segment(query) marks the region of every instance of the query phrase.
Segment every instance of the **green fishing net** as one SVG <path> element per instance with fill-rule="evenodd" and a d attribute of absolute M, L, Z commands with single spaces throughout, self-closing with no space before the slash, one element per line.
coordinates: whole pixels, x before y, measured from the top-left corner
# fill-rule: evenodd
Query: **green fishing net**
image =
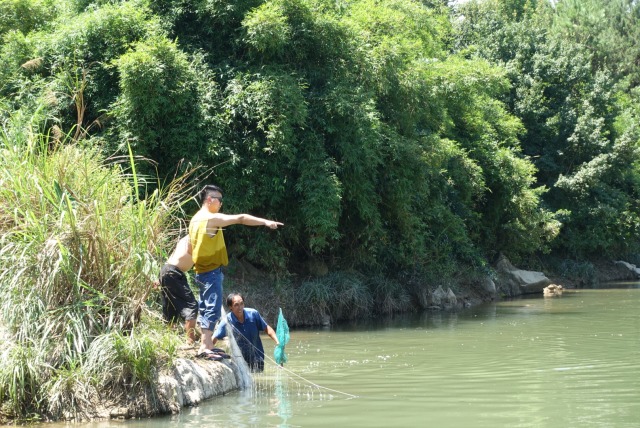
<path fill-rule="evenodd" d="M 287 322 L 283 315 L 281 307 L 279 313 L 276 329 L 276 336 L 278 340 L 279 344 L 274 348 L 274 358 L 277 364 L 281 365 L 288 361 L 287 355 L 285 353 L 285 347 L 288 342 L 290 338 L 289 329 Z"/>

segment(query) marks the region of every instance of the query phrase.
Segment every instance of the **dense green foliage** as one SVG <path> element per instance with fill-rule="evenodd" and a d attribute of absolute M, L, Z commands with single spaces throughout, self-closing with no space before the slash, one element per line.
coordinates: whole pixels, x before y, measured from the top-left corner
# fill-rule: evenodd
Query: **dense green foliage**
<path fill-rule="evenodd" d="M 640 99 L 639 2 L 631 0 L 473 0 L 449 6 L 442 0 L 236 0 L 0 0 L 0 153 L 4 168 L 0 177 L 1 323 L 17 344 L 5 350 L 4 361 L 19 362 L 17 370 L 0 363 L 0 415 L 60 414 L 74 407 L 75 386 L 98 381 L 148 386 L 161 356 L 149 346 L 154 337 L 135 334 L 148 289 L 135 286 L 167 246 L 176 220 L 186 220 L 196 207 L 185 193 L 163 191 L 174 177 L 200 170 L 188 179 L 192 190 L 209 181 L 224 188 L 225 212 L 246 212 L 286 223 L 278 232 L 253 228 L 230 228 L 225 233 L 233 257 L 275 274 L 276 290 L 308 309 L 309 318 L 347 318 L 372 312 L 389 313 L 427 305 L 426 297 L 433 288 L 492 274 L 490 266 L 500 252 L 522 265 L 550 251 L 567 266 L 584 267 L 589 257 L 637 257 L 640 252 Z M 121 367 L 117 378 L 100 380 L 94 366 L 101 358 Z M 36 342 L 45 336 L 55 338 L 55 343 Z"/>
<path fill-rule="evenodd" d="M 305 273 L 307 262 L 322 262 L 332 270 L 354 269 L 387 274 L 410 271 L 450 273 L 464 265 L 481 270 L 501 250 L 516 259 L 545 249 L 558 230 L 552 213 L 538 203 L 545 189 L 534 184 L 534 167 L 520 150 L 523 126 L 502 100 L 510 91 L 506 71 L 483 60 L 450 54 L 448 47 L 455 35 L 447 7 L 411 1 L 360 1 L 347 4 L 298 0 L 276 1 L 207 2 L 162 0 L 63 6 L 56 26 L 6 32 L 2 61 L 9 66 L 1 92 L 15 108 L 25 108 L 24 99 L 44 100 L 48 118 L 42 125 L 44 132 L 69 133 L 110 155 L 132 147 L 135 154 L 153 161 L 140 167 L 164 180 L 194 164 L 212 167 L 212 180 L 224 188 L 226 210 L 248 212 L 281 220 L 288 226 L 278 235 L 233 229 L 234 255 L 279 272 Z"/>
<path fill-rule="evenodd" d="M 639 186 L 638 166 L 640 158 L 638 129 L 637 90 L 631 87 L 639 79 L 632 64 L 638 60 L 624 60 L 619 56 L 620 46 L 637 45 L 635 35 L 640 7 L 635 1 L 561 1 L 553 9 L 545 1 L 510 1 L 467 2 L 458 12 L 466 18 L 460 23 L 458 49 L 470 57 L 483 57 L 504 67 L 510 82 L 510 91 L 506 101 L 512 114 L 520 118 L 527 132 L 520 140 L 523 152 L 532 159 L 538 170 L 537 182 L 550 190 L 542 199 L 563 224 L 562 232 L 552 245 L 556 250 L 571 257 L 587 257 L 599 254 L 613 257 L 638 252 L 639 213 L 638 208 Z M 617 17 L 612 22 L 601 18 L 612 14 Z"/>

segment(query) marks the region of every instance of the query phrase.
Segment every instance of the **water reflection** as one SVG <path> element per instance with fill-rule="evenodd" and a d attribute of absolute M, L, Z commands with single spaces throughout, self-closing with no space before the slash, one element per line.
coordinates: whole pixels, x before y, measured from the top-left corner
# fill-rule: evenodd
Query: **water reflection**
<path fill-rule="evenodd" d="M 291 403 L 290 405 L 289 399 L 288 382 L 283 382 L 281 370 L 275 380 L 274 407 L 277 409 L 276 414 L 281 418 L 282 422 L 278 426 L 282 428 L 288 428 L 289 426 L 287 422 L 292 414 Z"/>
<path fill-rule="evenodd" d="M 611 282 L 598 285 L 598 289 L 636 289 L 640 288 L 640 282 L 636 281 L 618 281 L 614 282 Z"/>
<path fill-rule="evenodd" d="M 428 328 L 455 328 L 461 316 L 460 312 L 452 311 L 445 311 L 423 310 L 425 311 L 405 314 L 393 314 L 380 319 L 361 319 L 343 322 L 326 328 L 326 331 L 337 332 L 347 332 L 370 331 L 393 329 L 411 329 L 419 327 Z M 313 328 L 299 329 L 299 331 L 317 331 Z M 485 309 L 475 309 L 481 311 Z"/>

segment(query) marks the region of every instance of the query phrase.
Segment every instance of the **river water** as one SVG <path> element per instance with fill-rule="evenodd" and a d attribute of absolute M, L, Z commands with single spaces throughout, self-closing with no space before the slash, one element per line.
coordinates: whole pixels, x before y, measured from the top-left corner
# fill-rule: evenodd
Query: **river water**
<path fill-rule="evenodd" d="M 617 283 L 606 289 L 566 290 L 561 297 L 545 298 L 541 296 L 487 304 L 454 313 L 432 311 L 313 330 L 292 330 L 287 350 L 289 361 L 282 370 L 271 361 L 263 374 L 255 376 L 252 390 L 235 392 L 209 400 L 195 408 L 188 408 L 178 415 L 135 421 L 66 425 L 78 427 L 116 427 L 126 428 L 175 426 L 242 427 L 559 427 L 640 427 L 640 283 Z M 273 343 L 265 336 L 265 351 L 272 356 Z"/>

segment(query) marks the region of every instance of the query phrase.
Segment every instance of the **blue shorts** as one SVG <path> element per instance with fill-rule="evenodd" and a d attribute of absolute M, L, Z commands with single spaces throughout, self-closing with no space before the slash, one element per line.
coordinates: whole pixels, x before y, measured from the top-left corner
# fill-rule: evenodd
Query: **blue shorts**
<path fill-rule="evenodd" d="M 196 274 L 195 278 L 199 288 L 199 293 L 200 299 L 199 308 L 198 323 L 202 329 L 213 330 L 221 315 L 222 301 L 222 284 L 224 276 L 220 267 L 211 271 Z"/>

